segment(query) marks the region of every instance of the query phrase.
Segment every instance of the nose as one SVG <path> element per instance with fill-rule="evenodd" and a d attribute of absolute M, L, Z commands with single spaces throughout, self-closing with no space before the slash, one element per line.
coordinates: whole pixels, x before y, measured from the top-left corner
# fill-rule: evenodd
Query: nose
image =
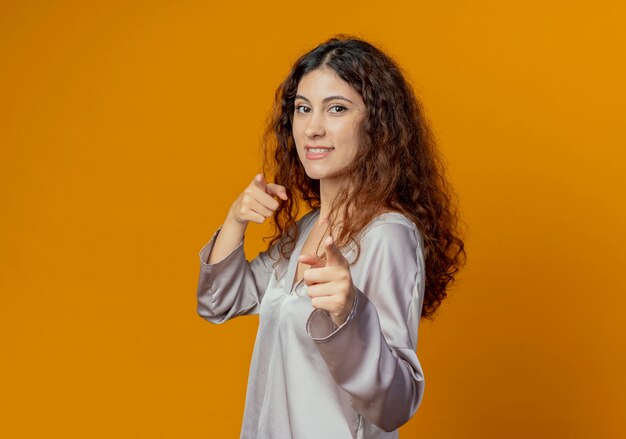
<path fill-rule="evenodd" d="M 310 138 L 319 137 L 325 135 L 325 131 L 323 118 L 323 114 L 320 112 L 313 112 L 308 119 L 306 127 L 304 132 L 306 136 Z"/>

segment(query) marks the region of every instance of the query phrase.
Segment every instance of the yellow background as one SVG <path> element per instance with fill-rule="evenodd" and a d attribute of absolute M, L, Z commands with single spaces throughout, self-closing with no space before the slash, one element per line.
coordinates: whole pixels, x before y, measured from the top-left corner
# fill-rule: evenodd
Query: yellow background
<path fill-rule="evenodd" d="M 625 30 L 623 1 L 484 1 L 390 2 L 321 0 L 315 2 L 1 1 L 0 15 L 0 436 L 8 438 L 238 438 L 257 317 L 241 318 L 217 327 L 196 316 L 197 253 L 223 219 L 232 201 L 259 169 L 259 138 L 275 90 L 297 56 L 336 33 L 347 32 L 366 38 L 389 52 L 403 66 L 422 99 L 435 130 L 468 225 L 468 264 L 435 322 L 421 322 L 418 353 L 426 374 L 426 394 L 417 415 L 400 431 L 403 438 L 626 438 L 625 252 Z M 263 226 L 250 226 L 245 247 L 250 258 L 262 248 Z"/>

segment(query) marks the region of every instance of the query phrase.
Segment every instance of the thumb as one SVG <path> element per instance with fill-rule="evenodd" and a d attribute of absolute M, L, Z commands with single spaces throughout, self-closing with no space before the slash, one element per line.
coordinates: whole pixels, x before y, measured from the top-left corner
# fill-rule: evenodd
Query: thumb
<path fill-rule="evenodd" d="M 336 245 L 331 235 L 324 240 L 326 259 L 326 266 L 336 266 L 345 265 L 347 261 L 339 249 Z"/>
<path fill-rule="evenodd" d="M 268 183 L 266 187 L 266 192 L 271 195 L 275 195 L 280 197 L 282 199 L 287 201 L 288 197 L 286 189 L 284 186 L 273 183 Z"/>

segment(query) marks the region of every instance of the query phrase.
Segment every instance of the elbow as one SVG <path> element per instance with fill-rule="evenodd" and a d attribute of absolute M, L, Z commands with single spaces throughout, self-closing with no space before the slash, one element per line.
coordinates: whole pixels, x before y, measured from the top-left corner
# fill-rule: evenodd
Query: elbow
<path fill-rule="evenodd" d="M 393 432 L 406 422 L 406 421 L 399 423 L 395 421 L 392 421 L 390 416 L 385 416 L 374 419 L 369 418 L 370 422 L 380 429 L 386 432 Z"/>
<path fill-rule="evenodd" d="M 372 421 L 373 425 L 374 424 L 382 430 L 386 432 L 393 432 L 409 421 L 414 415 L 415 411 L 409 412 L 397 412 L 389 414 Z"/>
<path fill-rule="evenodd" d="M 216 319 L 219 315 L 215 308 L 216 308 L 211 299 L 211 295 L 205 294 L 197 294 L 197 306 L 196 310 L 199 317 L 212 323 L 216 323 Z"/>
<path fill-rule="evenodd" d="M 423 398 L 424 390 L 424 382 L 423 379 L 420 381 L 414 381 L 414 385 L 409 399 L 401 402 L 402 398 L 394 398 L 394 394 L 387 395 L 387 399 L 383 404 L 386 409 L 377 411 L 377 416 L 372 417 L 371 422 L 381 429 L 386 432 L 393 432 L 409 421 L 417 411 Z"/>
<path fill-rule="evenodd" d="M 197 313 L 202 319 L 208 320 L 216 315 L 213 284 L 208 276 L 203 275 L 203 270 L 201 273 L 198 283 L 196 292 L 197 308 Z"/>
<path fill-rule="evenodd" d="M 412 416 L 412 413 L 408 416 L 404 416 L 400 417 L 395 414 L 380 418 L 375 421 L 371 421 L 378 427 L 385 432 L 393 432 L 409 421 Z"/>
<path fill-rule="evenodd" d="M 206 320 L 212 317 L 213 317 L 213 315 L 208 308 L 199 303 L 198 302 L 197 308 L 197 312 L 198 316 Z"/>
<path fill-rule="evenodd" d="M 209 308 L 202 306 L 199 303 L 197 310 L 197 314 L 203 319 L 211 323 L 216 324 L 220 324 L 226 321 L 227 319 L 224 314 L 220 314 L 216 313 Z"/>
<path fill-rule="evenodd" d="M 400 426 L 404 424 L 404 422 L 400 424 L 383 424 L 379 426 L 383 431 L 388 432 L 393 432 L 397 430 Z"/>
<path fill-rule="evenodd" d="M 196 293 L 197 303 L 197 312 L 199 316 L 203 318 L 210 317 L 214 315 L 214 307 L 212 303 L 212 295 L 207 291 L 199 288 Z"/>
<path fill-rule="evenodd" d="M 215 315 L 210 309 L 210 308 L 199 302 L 198 301 L 197 308 L 197 312 L 198 316 L 205 320 L 210 321 Z"/>
<path fill-rule="evenodd" d="M 201 293 L 199 289 L 197 296 L 197 312 L 198 316 L 207 321 L 214 324 L 221 324 L 232 318 L 232 310 L 224 303 L 216 299 L 213 294 L 205 293 Z"/>

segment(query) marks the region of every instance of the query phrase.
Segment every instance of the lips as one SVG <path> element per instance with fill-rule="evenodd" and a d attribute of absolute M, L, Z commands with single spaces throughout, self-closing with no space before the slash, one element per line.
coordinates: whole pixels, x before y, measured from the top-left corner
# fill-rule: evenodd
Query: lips
<path fill-rule="evenodd" d="M 317 160 L 322 159 L 328 156 L 334 149 L 334 147 L 323 146 L 319 145 L 305 145 L 306 156 L 307 160 Z"/>

